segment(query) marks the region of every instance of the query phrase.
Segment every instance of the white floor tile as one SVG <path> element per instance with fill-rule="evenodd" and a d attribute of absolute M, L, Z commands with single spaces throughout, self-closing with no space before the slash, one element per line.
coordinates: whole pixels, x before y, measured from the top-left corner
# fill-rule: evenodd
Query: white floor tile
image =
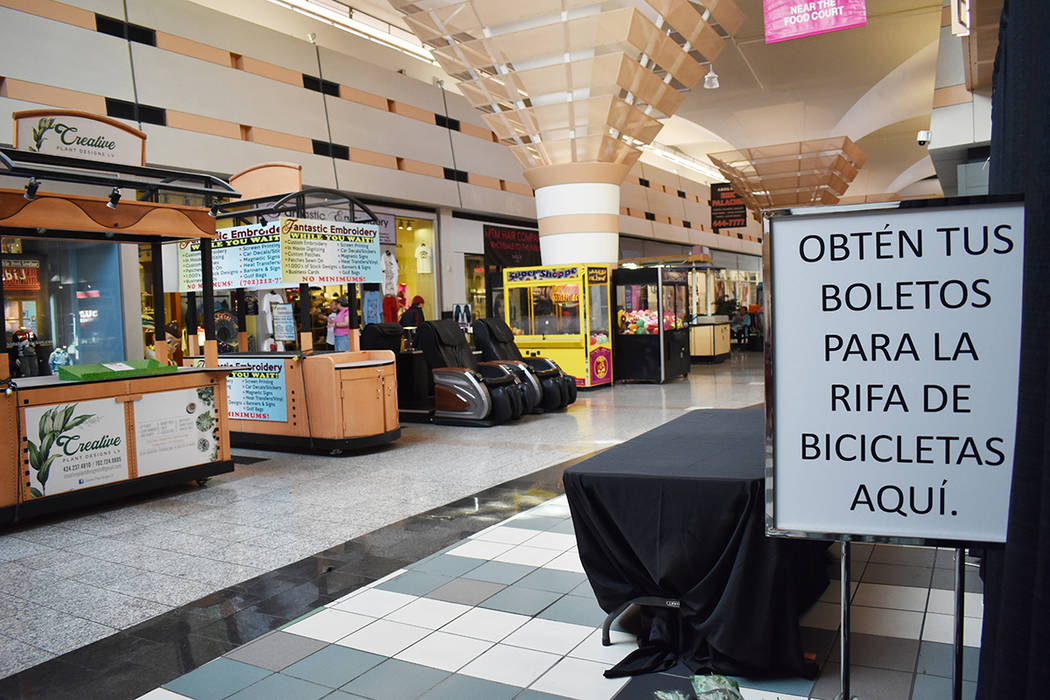
<path fill-rule="evenodd" d="M 954 615 L 954 591 L 935 589 L 931 589 L 927 612 Z M 983 594 L 966 592 L 964 596 L 964 616 L 971 618 L 983 618 Z"/>
<path fill-rule="evenodd" d="M 581 659 L 564 658 L 529 687 L 532 689 L 578 700 L 608 700 L 616 695 L 631 678 L 606 679 L 603 675 L 607 665 Z"/>
<path fill-rule="evenodd" d="M 853 599 L 853 604 L 862 606 L 914 611 L 925 611 L 929 589 L 925 588 L 867 583 L 861 583 Z"/>
<path fill-rule="evenodd" d="M 378 620 L 337 641 L 337 644 L 384 656 L 392 656 L 407 648 L 429 634 L 430 630 L 387 620 Z"/>
<path fill-rule="evenodd" d="M 460 670 L 459 673 L 470 676 L 521 687 L 526 687 L 536 680 L 559 660 L 558 655 L 521 648 L 496 644 Z"/>
<path fill-rule="evenodd" d="M 473 608 L 440 629 L 444 632 L 494 642 L 498 642 L 530 620 L 531 618 L 523 615 L 482 608 Z"/>
<path fill-rule="evenodd" d="M 950 615 L 934 613 L 927 613 L 922 633 L 922 640 L 950 644 L 954 642 L 954 616 Z M 965 646 L 980 647 L 983 623 L 981 619 L 966 617 L 964 621 L 963 634 L 963 642 Z"/>
<path fill-rule="evenodd" d="M 576 545 L 576 539 L 574 535 L 551 532 L 542 532 L 526 542 L 528 546 L 554 550 L 561 552 L 567 551 Z"/>
<path fill-rule="evenodd" d="M 470 537 L 470 539 L 474 539 L 492 542 L 514 545 L 521 544 L 537 535 L 538 531 L 508 526 L 500 525 L 495 527 L 489 528 Z"/>
<path fill-rule="evenodd" d="M 606 647 L 602 645 L 602 631 L 598 629 L 589 634 L 582 642 L 569 652 L 568 656 L 606 664 L 608 666 L 614 665 L 638 647 L 636 636 L 625 632 L 610 629 L 610 640 L 612 644 Z"/>
<path fill-rule="evenodd" d="M 908 639 L 919 639 L 922 628 L 923 613 L 919 612 L 858 606 L 854 605 L 851 612 L 851 630 L 856 633 Z"/>
<path fill-rule="evenodd" d="M 506 552 L 493 558 L 493 561 L 530 566 L 543 566 L 558 556 L 558 552 L 553 550 L 533 547 L 524 545 L 514 547 Z"/>
<path fill-rule="evenodd" d="M 397 659 L 451 672 L 455 672 L 492 646 L 491 642 L 440 632 L 435 632 L 396 655 Z"/>
<path fill-rule="evenodd" d="M 841 598 L 840 583 L 838 580 L 831 580 L 824 592 L 818 600 L 829 603 L 838 604 Z M 852 600 L 857 590 L 859 584 L 856 582 L 850 582 L 850 596 Z"/>
<path fill-rule="evenodd" d="M 186 696 L 176 693 L 163 688 L 158 688 L 138 697 L 137 700 L 191 700 Z"/>
<path fill-rule="evenodd" d="M 818 601 L 804 614 L 800 621 L 801 626 L 830 630 L 838 629 L 840 620 L 840 608 L 838 602 L 832 603 Z"/>
<path fill-rule="evenodd" d="M 331 643 L 336 641 L 354 632 L 375 620 L 371 617 L 329 608 L 314 614 L 307 618 L 283 629 L 287 632 Z"/>
<path fill-rule="evenodd" d="M 488 560 L 492 559 L 506 552 L 513 547 L 509 544 L 480 540 L 469 540 L 446 553 L 457 556 Z"/>
<path fill-rule="evenodd" d="M 577 552 L 571 550 L 560 555 L 551 561 L 542 566 L 545 568 L 581 573 L 585 573 L 584 569 Z"/>
<path fill-rule="evenodd" d="M 434 630 L 438 629 L 471 609 L 471 607 L 466 605 L 427 598 L 420 598 L 386 616 L 388 620 L 394 621 Z"/>
<path fill-rule="evenodd" d="M 418 597 L 405 594 L 375 589 L 369 589 L 331 606 L 335 609 L 373 617 L 382 617 L 414 601 Z"/>
<path fill-rule="evenodd" d="M 504 639 L 502 643 L 507 645 L 518 646 L 539 651 L 546 651 L 563 655 L 568 653 L 588 636 L 594 628 L 573 624 L 536 618 L 531 620 Z"/>
<path fill-rule="evenodd" d="M 787 695 L 782 693 L 764 690 L 748 688 L 741 688 L 740 691 L 744 700 L 807 700 L 806 696 Z"/>

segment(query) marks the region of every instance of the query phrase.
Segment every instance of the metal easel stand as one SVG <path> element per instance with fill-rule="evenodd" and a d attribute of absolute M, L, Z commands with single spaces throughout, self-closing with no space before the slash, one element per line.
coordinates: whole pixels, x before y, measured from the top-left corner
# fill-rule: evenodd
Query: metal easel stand
<path fill-rule="evenodd" d="M 857 700 L 850 692 L 850 588 L 851 564 L 851 552 L 849 540 L 843 540 L 841 544 L 840 606 L 840 691 L 835 700 Z"/>
<path fill-rule="evenodd" d="M 963 681 L 965 589 L 965 548 L 956 548 L 954 554 L 955 558 L 954 587 L 955 596 L 954 607 L 953 671 L 952 684 L 952 700 L 962 700 Z"/>

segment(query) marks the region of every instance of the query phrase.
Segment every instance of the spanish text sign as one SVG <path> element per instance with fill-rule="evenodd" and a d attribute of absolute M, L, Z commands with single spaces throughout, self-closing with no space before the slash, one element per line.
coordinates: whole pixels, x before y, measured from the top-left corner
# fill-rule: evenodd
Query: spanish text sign
<path fill-rule="evenodd" d="M 765 35 L 767 44 L 866 25 L 866 0 L 764 0 Z"/>
<path fill-rule="evenodd" d="M 773 218 L 770 240 L 773 323 L 773 528 L 783 531 L 986 542 L 1005 542 L 1016 422 L 1020 335 L 1024 215 L 1021 203 L 874 210 Z"/>

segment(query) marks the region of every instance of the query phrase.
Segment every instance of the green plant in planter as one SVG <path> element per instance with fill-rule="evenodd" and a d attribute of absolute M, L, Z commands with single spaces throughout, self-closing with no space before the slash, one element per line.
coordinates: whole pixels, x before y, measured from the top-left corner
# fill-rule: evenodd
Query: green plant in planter
<path fill-rule="evenodd" d="M 30 487 L 31 494 L 37 498 L 45 496 L 45 487 L 51 466 L 56 456 L 49 453 L 61 435 L 81 425 L 95 414 L 73 415 L 77 404 L 72 404 L 65 407 L 57 406 L 44 412 L 38 423 L 38 444 L 27 438 L 30 468 L 34 471 L 41 488 Z"/>

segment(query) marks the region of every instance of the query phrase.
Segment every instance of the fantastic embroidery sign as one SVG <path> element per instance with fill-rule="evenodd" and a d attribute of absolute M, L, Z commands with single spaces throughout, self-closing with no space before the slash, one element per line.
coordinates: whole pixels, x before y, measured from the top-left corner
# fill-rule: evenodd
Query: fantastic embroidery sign
<path fill-rule="evenodd" d="M 1024 218 L 1020 203 L 915 208 L 772 218 L 771 243 L 774 379 L 766 406 L 772 408 L 773 530 L 786 532 L 981 542 L 1005 542 L 1017 412 Z"/>
<path fill-rule="evenodd" d="M 213 286 L 215 290 L 237 289 L 268 289 L 282 285 L 280 226 L 276 223 L 263 225 L 247 225 L 219 229 L 211 243 L 212 251 Z M 179 292 L 201 291 L 202 287 L 200 241 L 184 241 L 179 243 Z"/>
<path fill-rule="evenodd" d="M 281 265 L 285 285 L 311 284 L 318 285 L 357 283 L 381 283 L 379 228 L 376 224 L 350 223 L 282 217 L 280 221 L 281 231 Z"/>
<path fill-rule="evenodd" d="M 866 9 L 865 0 L 764 0 L 765 35 L 767 44 L 866 25 Z"/>

